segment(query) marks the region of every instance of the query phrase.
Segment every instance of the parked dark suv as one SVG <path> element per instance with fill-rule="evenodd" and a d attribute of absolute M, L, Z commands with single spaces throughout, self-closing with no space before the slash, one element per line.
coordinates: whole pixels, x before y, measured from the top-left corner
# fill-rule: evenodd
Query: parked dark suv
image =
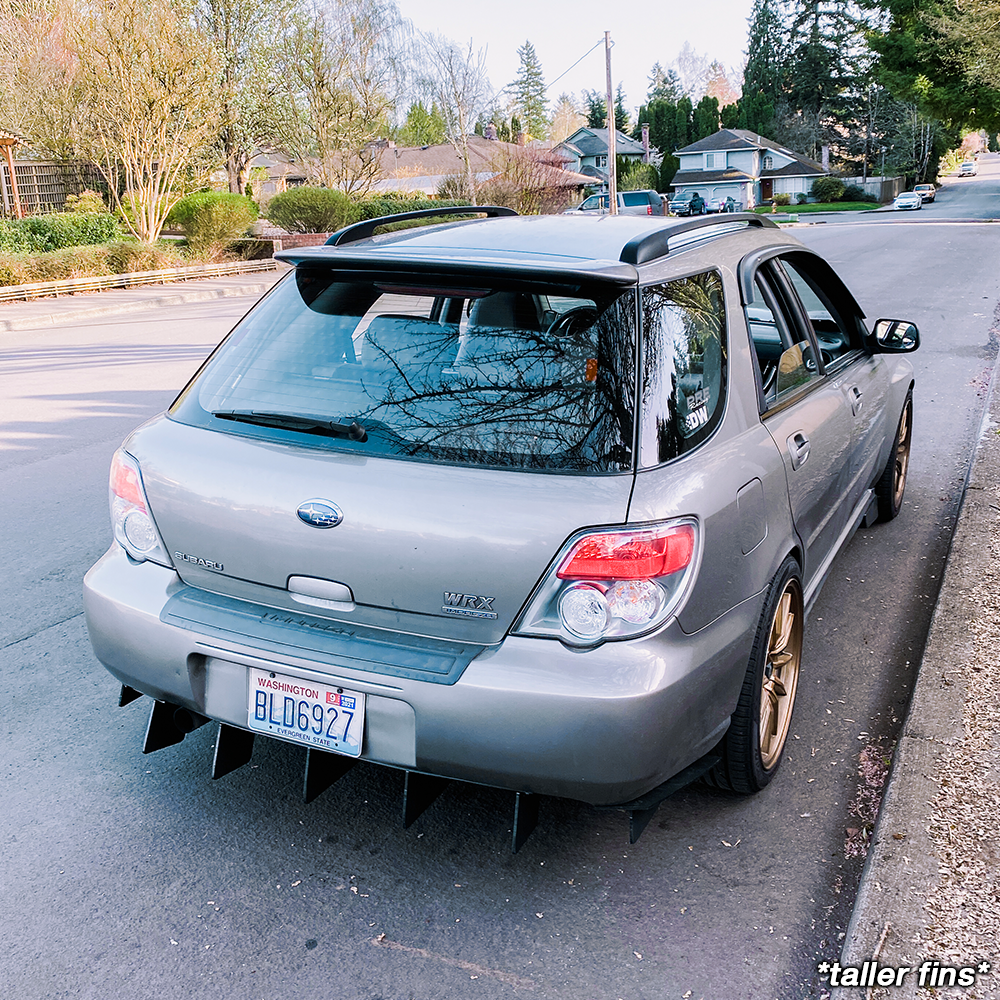
<path fill-rule="evenodd" d="M 684 216 L 705 215 L 708 210 L 707 204 L 697 191 L 684 191 L 675 195 L 669 202 L 669 214 L 677 216 Z"/>
<path fill-rule="evenodd" d="M 641 217 L 522 216 L 489 207 L 484 218 L 372 236 L 381 219 L 344 229 L 325 245 L 282 252 L 292 270 L 234 327 L 169 408 L 131 434 L 112 460 L 110 494 L 114 541 L 84 581 L 87 622 L 96 655 L 122 683 L 122 704 L 146 694 L 153 703 L 143 749 L 166 748 L 211 719 L 219 725 L 212 773 L 217 777 L 249 761 L 255 737 L 275 737 L 307 748 L 305 798 L 314 797 L 360 758 L 405 771 L 404 822 L 410 822 L 450 778 L 497 786 L 517 792 L 513 844 L 519 847 L 537 815 L 539 792 L 630 810 L 633 840 L 669 791 L 703 773 L 723 788 L 751 794 L 772 781 L 788 734 L 802 663 L 804 618 L 835 558 L 859 524 L 895 517 L 901 507 L 910 447 L 913 369 L 903 354 L 919 346 L 915 326 L 883 319 L 869 329 L 854 298 L 827 263 L 765 218 L 741 213 L 682 221 Z"/>

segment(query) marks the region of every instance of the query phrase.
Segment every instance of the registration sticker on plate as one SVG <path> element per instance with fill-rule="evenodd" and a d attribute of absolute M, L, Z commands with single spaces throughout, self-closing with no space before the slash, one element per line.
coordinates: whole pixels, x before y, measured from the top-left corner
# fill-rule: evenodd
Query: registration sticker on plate
<path fill-rule="evenodd" d="M 364 724 L 365 694 L 256 668 L 249 668 L 248 726 L 251 730 L 297 742 L 308 746 L 360 757 Z"/>

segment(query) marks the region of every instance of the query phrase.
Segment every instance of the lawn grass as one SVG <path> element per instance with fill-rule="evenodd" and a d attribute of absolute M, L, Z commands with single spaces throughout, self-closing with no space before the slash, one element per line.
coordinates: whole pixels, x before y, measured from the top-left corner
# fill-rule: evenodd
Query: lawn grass
<path fill-rule="evenodd" d="M 835 202 L 831 203 L 814 203 L 799 205 L 778 206 L 777 214 L 802 214 L 820 212 L 863 211 L 870 211 L 879 208 L 879 204 L 872 202 Z M 770 205 L 755 208 L 754 213 L 759 214 L 772 214 Z"/>

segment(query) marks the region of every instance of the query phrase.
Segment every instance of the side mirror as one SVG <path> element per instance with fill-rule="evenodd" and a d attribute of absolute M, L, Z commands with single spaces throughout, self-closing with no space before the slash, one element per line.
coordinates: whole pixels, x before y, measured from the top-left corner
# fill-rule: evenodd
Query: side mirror
<path fill-rule="evenodd" d="M 915 324 L 909 321 L 894 319 L 879 319 L 875 324 L 873 332 L 876 351 L 882 353 L 906 353 L 918 350 L 920 343 L 919 332 Z"/>

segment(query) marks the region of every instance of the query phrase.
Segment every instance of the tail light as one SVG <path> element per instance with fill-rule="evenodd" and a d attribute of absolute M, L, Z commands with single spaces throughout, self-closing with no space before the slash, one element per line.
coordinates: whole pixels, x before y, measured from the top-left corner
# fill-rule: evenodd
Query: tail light
<path fill-rule="evenodd" d="M 698 521 L 684 517 L 655 526 L 589 531 L 571 537 L 514 628 L 515 634 L 556 637 L 571 645 L 588 646 L 607 640 L 632 638 L 653 631 L 674 614 L 690 589 L 698 560 L 700 539 Z"/>
<path fill-rule="evenodd" d="M 115 539 L 134 560 L 141 561 L 147 560 L 172 568 L 172 564 L 163 545 L 151 514 L 142 483 L 140 470 L 137 462 L 120 448 L 115 454 L 112 461 L 109 488 L 112 525 Z"/>

